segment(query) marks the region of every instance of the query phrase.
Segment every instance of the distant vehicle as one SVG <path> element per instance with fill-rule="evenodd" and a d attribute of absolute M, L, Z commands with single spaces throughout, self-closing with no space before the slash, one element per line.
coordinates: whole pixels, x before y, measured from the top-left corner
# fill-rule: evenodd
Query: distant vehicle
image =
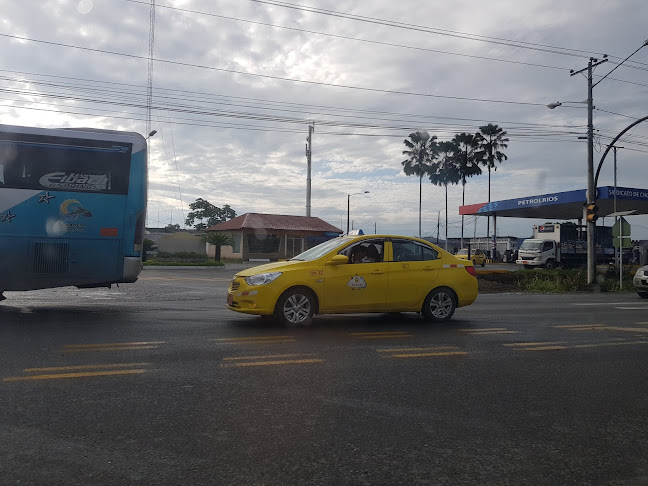
<path fill-rule="evenodd" d="M 386 235 L 366 235 L 335 238 L 310 249 L 286 262 L 271 263 L 244 270 L 235 275 L 228 288 L 227 305 L 233 311 L 266 316 L 275 316 L 285 325 L 291 326 L 308 324 L 314 314 L 364 313 L 371 312 L 419 312 L 432 321 L 444 321 L 451 318 L 456 308 L 469 305 L 476 299 L 478 291 L 473 263 L 461 260 L 429 242 L 416 238 Z M 374 255 L 375 261 L 354 258 L 359 254 Z"/>
<path fill-rule="evenodd" d="M 553 224 L 549 223 L 544 225 L 537 225 L 533 227 L 533 237 L 523 241 L 518 251 L 518 258 L 516 263 L 527 268 L 541 267 L 547 269 L 552 269 L 559 265 L 566 267 L 585 265 L 587 261 L 587 243 L 585 226 L 581 226 L 571 223 Z M 596 226 L 596 257 L 597 263 L 607 263 L 614 254 L 614 249 L 612 245 L 612 227 Z"/>
<path fill-rule="evenodd" d="M 648 264 L 639 268 L 636 272 L 633 279 L 633 285 L 639 296 L 643 298 L 648 298 Z"/>
<path fill-rule="evenodd" d="M 114 283 L 136 281 L 142 267 L 142 247 L 146 212 L 147 184 L 146 139 L 137 133 L 89 129 L 47 129 L 0 125 L 0 255 L 0 301 L 4 291 L 19 291 L 66 286 L 89 287 L 108 287 Z"/>
<path fill-rule="evenodd" d="M 458 251 L 455 256 L 461 259 L 467 260 L 471 260 L 475 266 L 480 265 L 484 268 L 486 261 L 486 255 L 482 250 L 478 249 L 470 250 L 470 257 L 469 254 L 469 250 L 465 248 Z"/>

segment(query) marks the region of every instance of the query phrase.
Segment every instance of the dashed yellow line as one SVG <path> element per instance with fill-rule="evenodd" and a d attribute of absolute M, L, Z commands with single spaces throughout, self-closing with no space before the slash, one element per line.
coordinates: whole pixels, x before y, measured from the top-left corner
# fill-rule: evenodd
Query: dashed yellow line
<path fill-rule="evenodd" d="M 227 357 L 223 358 L 223 361 L 234 361 L 247 360 L 262 359 L 285 358 L 290 358 L 304 356 L 311 356 L 315 353 L 307 353 L 303 354 L 285 354 L 267 355 L 247 356 L 231 357 Z"/>
<path fill-rule="evenodd" d="M 446 352 L 438 352 L 416 353 L 396 354 L 392 354 L 391 357 L 396 358 L 403 358 L 424 357 L 433 357 L 448 356 L 463 355 L 467 355 L 469 352 L 461 351 L 448 351 Z"/>
<path fill-rule="evenodd" d="M 455 346 L 437 346 L 433 347 L 428 347 L 406 348 L 388 348 L 378 349 L 377 352 L 382 353 L 407 352 L 420 351 L 429 351 L 432 349 L 439 351 L 446 350 L 453 350 L 458 348 Z"/>
<path fill-rule="evenodd" d="M 397 348 L 377 349 L 377 353 L 384 353 L 383 358 L 407 358 L 430 357 L 459 356 L 468 354 L 468 352 L 462 351 L 456 346 L 427 346 L 429 347 L 406 348 Z"/>
<path fill-rule="evenodd" d="M 223 338 L 211 339 L 213 341 L 224 344 L 258 344 L 277 343 L 296 342 L 295 336 L 259 336 L 257 337 L 251 337 L 229 338 Z"/>
<path fill-rule="evenodd" d="M 350 335 L 361 339 L 377 339 L 410 338 L 414 336 L 406 331 L 383 331 L 381 332 L 362 332 L 350 333 Z"/>
<path fill-rule="evenodd" d="M 166 342 L 161 341 L 155 342 L 136 342 L 114 343 L 82 344 L 64 345 L 61 351 L 65 353 L 76 352 L 74 353 L 83 352 L 100 352 L 123 351 L 154 349 L 165 343 Z"/>
<path fill-rule="evenodd" d="M 531 342 L 509 343 L 504 343 L 503 346 L 512 347 L 516 347 L 537 346 L 560 345 L 566 343 L 563 341 L 559 342 Z"/>
<path fill-rule="evenodd" d="M 511 334 L 518 333 L 518 331 L 513 331 L 506 328 L 482 328 L 480 329 L 459 329 L 455 331 L 458 332 L 467 334 L 472 335 L 478 335 L 499 334 Z"/>
<path fill-rule="evenodd" d="M 163 340 L 156 342 L 135 342 L 113 343 L 87 344 L 79 344 L 65 345 L 64 348 L 68 348 L 72 349 L 79 348 L 91 348 L 114 347 L 122 347 L 148 345 L 157 345 L 164 344 Z"/>
<path fill-rule="evenodd" d="M 142 369 L 131 369 L 129 370 L 99 371 L 93 372 L 66 373 L 52 374 L 35 375 L 20 377 L 8 377 L 3 379 L 4 382 L 19 381 L 43 380 L 79 378 L 119 375 L 127 375 L 147 373 L 150 370 Z"/>
<path fill-rule="evenodd" d="M 585 330 L 594 328 L 598 328 L 605 327 L 601 324 L 583 324 L 581 325 L 566 325 L 553 326 L 551 327 L 561 329 L 580 330 Z"/>
<path fill-rule="evenodd" d="M 284 360 L 258 361 L 247 362 L 233 363 L 221 364 L 220 366 L 225 368 L 232 367 L 243 367 L 266 366 L 286 365 L 293 364 L 299 364 L 320 363 L 325 361 L 322 359 L 312 358 L 314 359 L 306 359 Z"/>
<path fill-rule="evenodd" d="M 637 345 L 640 344 L 648 344 L 648 341 L 644 340 L 640 341 L 608 342 L 600 343 L 576 344 L 570 345 L 558 345 L 536 346 L 520 348 L 517 350 L 526 351 L 549 351 L 570 349 L 593 348 L 611 346 Z"/>
<path fill-rule="evenodd" d="M 143 367 L 150 366 L 150 363 L 124 363 L 122 364 L 100 364 L 90 365 L 68 366 L 52 367 L 30 368 L 24 370 L 25 373 L 52 372 L 59 371 L 68 371 L 90 369 L 108 369 L 115 368 L 138 367 Z"/>

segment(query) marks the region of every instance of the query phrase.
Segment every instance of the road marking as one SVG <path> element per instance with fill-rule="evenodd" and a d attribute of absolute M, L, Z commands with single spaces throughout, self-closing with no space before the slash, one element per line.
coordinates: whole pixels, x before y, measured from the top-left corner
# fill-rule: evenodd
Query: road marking
<path fill-rule="evenodd" d="M 591 325 L 574 325 L 552 326 L 555 328 L 561 328 L 573 331 L 586 331 L 590 330 L 597 331 L 616 331 L 629 332 L 644 333 L 648 333 L 648 328 L 640 327 L 627 327 L 611 326 L 607 326 L 600 324 L 593 324 Z"/>
<path fill-rule="evenodd" d="M 90 365 L 68 366 L 52 367 L 32 368 L 24 369 L 24 373 L 45 372 L 64 371 L 68 371 L 88 369 L 107 369 L 114 368 L 137 367 L 143 367 L 150 366 L 150 363 L 125 363 L 121 364 L 102 364 Z"/>
<path fill-rule="evenodd" d="M 622 310 L 646 310 L 646 307 L 627 307 L 616 306 L 613 308 L 617 309 Z"/>
<path fill-rule="evenodd" d="M 74 352 L 100 352 L 123 351 L 150 349 L 155 349 L 166 342 L 160 341 L 156 342 L 136 342 L 114 343 L 82 344 L 64 345 L 60 351 L 65 353 Z"/>
<path fill-rule="evenodd" d="M 225 368 L 230 367 L 241 367 L 264 366 L 286 365 L 289 364 L 299 364 L 320 363 L 325 361 L 322 359 L 313 358 L 315 359 L 304 359 L 286 360 L 264 361 L 253 361 L 249 362 L 233 363 L 221 364 L 220 366 Z"/>
<path fill-rule="evenodd" d="M 409 338 L 414 336 L 406 331 L 383 331 L 381 332 L 362 332 L 350 333 L 351 335 L 360 339 L 381 339 L 404 338 Z"/>
<path fill-rule="evenodd" d="M 463 355 L 467 355 L 469 352 L 461 351 L 448 351 L 446 352 L 438 352 L 418 353 L 396 354 L 392 354 L 391 357 L 396 358 L 403 358 L 424 357 L 437 357 L 444 356 Z"/>
<path fill-rule="evenodd" d="M 537 351 L 560 350 L 570 349 L 587 348 L 591 348 L 611 346 L 636 345 L 639 344 L 648 344 L 648 341 L 627 341 L 623 342 L 608 342 L 600 343 L 580 344 L 560 346 L 542 346 L 522 348 L 518 349 L 524 351 Z"/>
<path fill-rule="evenodd" d="M 576 306 L 599 306 L 620 305 L 637 305 L 637 304 L 636 300 L 632 302 L 615 302 L 611 303 L 607 302 L 603 302 L 583 303 L 571 303 L 571 305 Z"/>
<path fill-rule="evenodd" d="M 296 342 L 295 336 L 259 336 L 257 337 L 251 337 L 229 338 L 222 338 L 210 339 L 213 341 L 225 344 L 255 344 L 278 343 Z"/>
<path fill-rule="evenodd" d="M 163 344 L 166 342 L 161 341 L 157 342 L 136 342 L 114 343 L 88 344 L 81 344 L 65 345 L 64 348 L 90 348 L 109 347 L 128 346 L 151 345 L 156 345 Z"/>
<path fill-rule="evenodd" d="M 389 348 L 377 349 L 377 352 L 382 353 L 404 352 L 419 351 L 426 351 L 435 350 L 439 351 L 444 350 L 450 350 L 459 349 L 455 346 L 437 346 L 433 347 L 428 347 L 406 348 Z"/>
<path fill-rule="evenodd" d="M 587 329 L 585 328 L 599 327 L 603 327 L 603 325 L 601 324 L 584 324 L 580 325 L 567 325 L 551 326 L 554 328 L 565 328 L 570 329 L 577 330 L 580 328 Z"/>
<path fill-rule="evenodd" d="M 222 359 L 225 361 L 247 360 L 258 359 L 282 358 L 298 357 L 301 356 L 311 356 L 315 353 L 303 353 L 301 354 L 286 354 L 266 355 L 248 356 L 230 357 L 226 357 Z"/>
<path fill-rule="evenodd" d="M 386 358 L 407 358 L 428 357 L 432 357 L 455 356 L 468 354 L 468 352 L 460 350 L 457 346 L 430 346 L 426 347 L 406 348 L 385 348 L 375 350 L 379 353 L 386 353 L 381 357 Z"/>
<path fill-rule="evenodd" d="M 93 372 L 66 373 L 54 374 L 35 375 L 20 377 L 8 377 L 3 379 L 4 382 L 19 381 L 43 380 L 76 378 L 95 377 L 104 376 L 127 375 L 147 373 L 150 370 L 142 369 L 131 369 L 129 370 L 99 371 Z"/>
<path fill-rule="evenodd" d="M 503 346 L 512 347 L 536 346 L 542 346 L 555 345 L 564 344 L 565 342 L 560 341 L 562 342 L 531 342 L 509 343 L 504 343 Z"/>
<path fill-rule="evenodd" d="M 472 335 L 478 335 L 499 334 L 509 334 L 518 333 L 518 331 L 512 331 L 505 328 L 485 328 L 481 329 L 459 329 L 454 332 L 464 333 Z"/>

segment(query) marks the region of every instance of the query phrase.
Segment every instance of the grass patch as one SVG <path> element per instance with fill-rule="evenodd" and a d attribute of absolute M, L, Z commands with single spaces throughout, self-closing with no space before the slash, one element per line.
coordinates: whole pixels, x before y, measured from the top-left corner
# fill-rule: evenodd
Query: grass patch
<path fill-rule="evenodd" d="M 500 274 L 491 274 L 479 275 L 480 287 L 487 291 L 493 292 L 510 291 L 541 293 L 563 293 L 583 291 L 591 291 L 592 287 L 587 284 L 587 271 L 583 269 L 562 269 L 548 270 L 540 269 L 538 270 L 523 270 Z M 623 287 L 619 287 L 618 274 L 598 274 L 596 279 L 597 289 L 604 292 L 630 292 L 634 291 L 632 283 L 633 272 L 626 272 L 624 276 Z"/>

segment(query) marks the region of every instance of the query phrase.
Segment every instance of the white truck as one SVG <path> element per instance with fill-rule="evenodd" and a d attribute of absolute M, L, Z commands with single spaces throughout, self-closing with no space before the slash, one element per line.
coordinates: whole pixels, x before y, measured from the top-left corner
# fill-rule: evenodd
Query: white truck
<path fill-rule="evenodd" d="M 535 268 L 540 267 L 551 270 L 557 266 L 569 267 L 585 265 L 587 261 L 587 250 L 586 227 L 571 223 L 548 223 L 543 225 L 534 225 L 533 230 L 533 237 L 523 241 L 518 251 L 518 256 L 516 263 L 527 268 Z M 612 242 L 612 227 L 596 226 L 596 257 L 597 263 L 607 263 L 613 257 L 614 253 Z"/>

